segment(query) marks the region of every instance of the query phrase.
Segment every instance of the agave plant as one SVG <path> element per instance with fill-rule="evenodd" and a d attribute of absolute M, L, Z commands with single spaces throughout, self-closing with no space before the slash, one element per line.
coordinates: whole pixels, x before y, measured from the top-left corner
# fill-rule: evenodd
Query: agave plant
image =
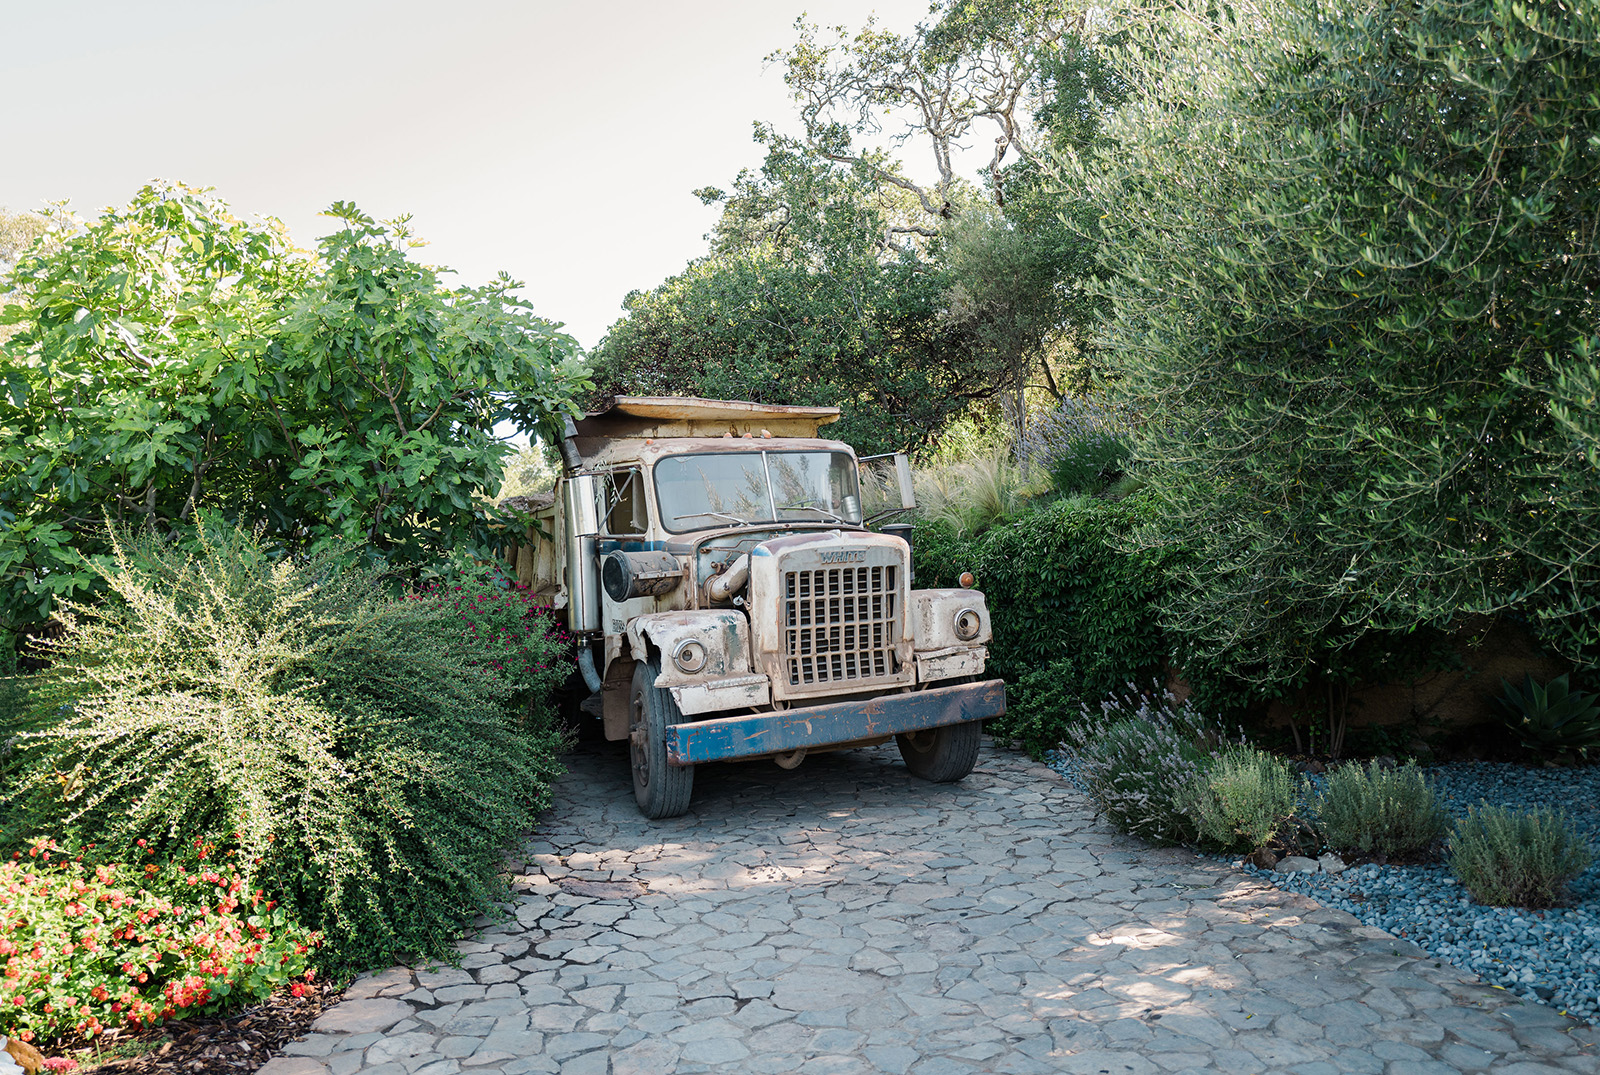
<path fill-rule="evenodd" d="M 1503 693 L 1495 702 L 1505 718 L 1508 726 L 1526 748 L 1534 751 L 1559 753 L 1576 752 L 1586 758 L 1589 749 L 1600 742 L 1600 703 L 1593 694 L 1570 690 L 1567 675 L 1562 675 L 1541 686 L 1529 674 L 1520 690 L 1502 679 Z"/>

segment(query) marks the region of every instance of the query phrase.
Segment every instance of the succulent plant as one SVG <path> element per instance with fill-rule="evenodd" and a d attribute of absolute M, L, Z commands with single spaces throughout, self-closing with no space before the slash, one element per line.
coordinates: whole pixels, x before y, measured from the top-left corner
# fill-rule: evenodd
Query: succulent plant
<path fill-rule="evenodd" d="M 1558 753 L 1575 752 L 1587 758 L 1588 750 L 1600 743 L 1600 702 L 1595 695 L 1569 689 L 1568 675 L 1562 675 L 1541 686 L 1529 674 L 1520 689 L 1502 679 L 1503 693 L 1495 701 L 1509 728 L 1526 748 L 1540 752 Z"/>

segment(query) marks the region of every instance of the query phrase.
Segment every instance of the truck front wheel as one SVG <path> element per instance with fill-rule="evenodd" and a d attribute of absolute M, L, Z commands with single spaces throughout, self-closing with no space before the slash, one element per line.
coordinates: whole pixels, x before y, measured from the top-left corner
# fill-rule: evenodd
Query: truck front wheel
<path fill-rule="evenodd" d="M 981 744 L 982 721 L 971 721 L 917 732 L 896 735 L 897 744 L 908 769 L 916 776 L 934 782 L 955 782 L 970 774 L 975 765 Z"/>
<path fill-rule="evenodd" d="M 682 720 L 682 714 L 668 690 L 656 687 L 655 682 L 660 673 L 659 659 L 637 663 L 634 671 L 630 694 L 629 745 L 634 788 L 639 809 L 647 818 L 658 819 L 679 816 L 687 811 L 692 793 L 693 766 L 669 766 L 666 751 L 667 729 Z"/>

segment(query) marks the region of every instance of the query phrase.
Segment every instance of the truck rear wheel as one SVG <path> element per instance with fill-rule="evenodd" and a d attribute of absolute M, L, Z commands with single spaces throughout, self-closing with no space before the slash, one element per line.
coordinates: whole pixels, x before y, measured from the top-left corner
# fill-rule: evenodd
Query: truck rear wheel
<path fill-rule="evenodd" d="M 955 782 L 970 774 L 975 765 L 981 744 L 982 721 L 972 721 L 913 733 L 898 734 L 895 739 L 908 770 L 920 778 L 933 782 Z"/>
<path fill-rule="evenodd" d="M 630 691 L 629 746 L 635 796 L 640 810 L 647 818 L 658 819 L 679 816 L 687 811 L 692 793 L 693 766 L 669 766 L 666 751 L 667 729 L 682 720 L 682 714 L 668 690 L 654 686 L 660 670 L 658 659 L 638 663 L 635 668 Z"/>

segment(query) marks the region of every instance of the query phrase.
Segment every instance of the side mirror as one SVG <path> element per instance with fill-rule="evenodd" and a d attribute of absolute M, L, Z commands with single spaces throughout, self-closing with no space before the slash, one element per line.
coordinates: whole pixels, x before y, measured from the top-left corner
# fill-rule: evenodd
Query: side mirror
<path fill-rule="evenodd" d="M 915 510 L 916 505 L 913 481 L 909 457 L 904 453 L 894 453 L 894 459 L 896 476 L 899 488 L 901 508 L 905 510 Z"/>
<path fill-rule="evenodd" d="M 914 510 L 916 506 L 912 474 L 909 457 L 903 452 L 861 458 L 858 462 L 862 504 L 868 524 L 905 512 Z"/>

